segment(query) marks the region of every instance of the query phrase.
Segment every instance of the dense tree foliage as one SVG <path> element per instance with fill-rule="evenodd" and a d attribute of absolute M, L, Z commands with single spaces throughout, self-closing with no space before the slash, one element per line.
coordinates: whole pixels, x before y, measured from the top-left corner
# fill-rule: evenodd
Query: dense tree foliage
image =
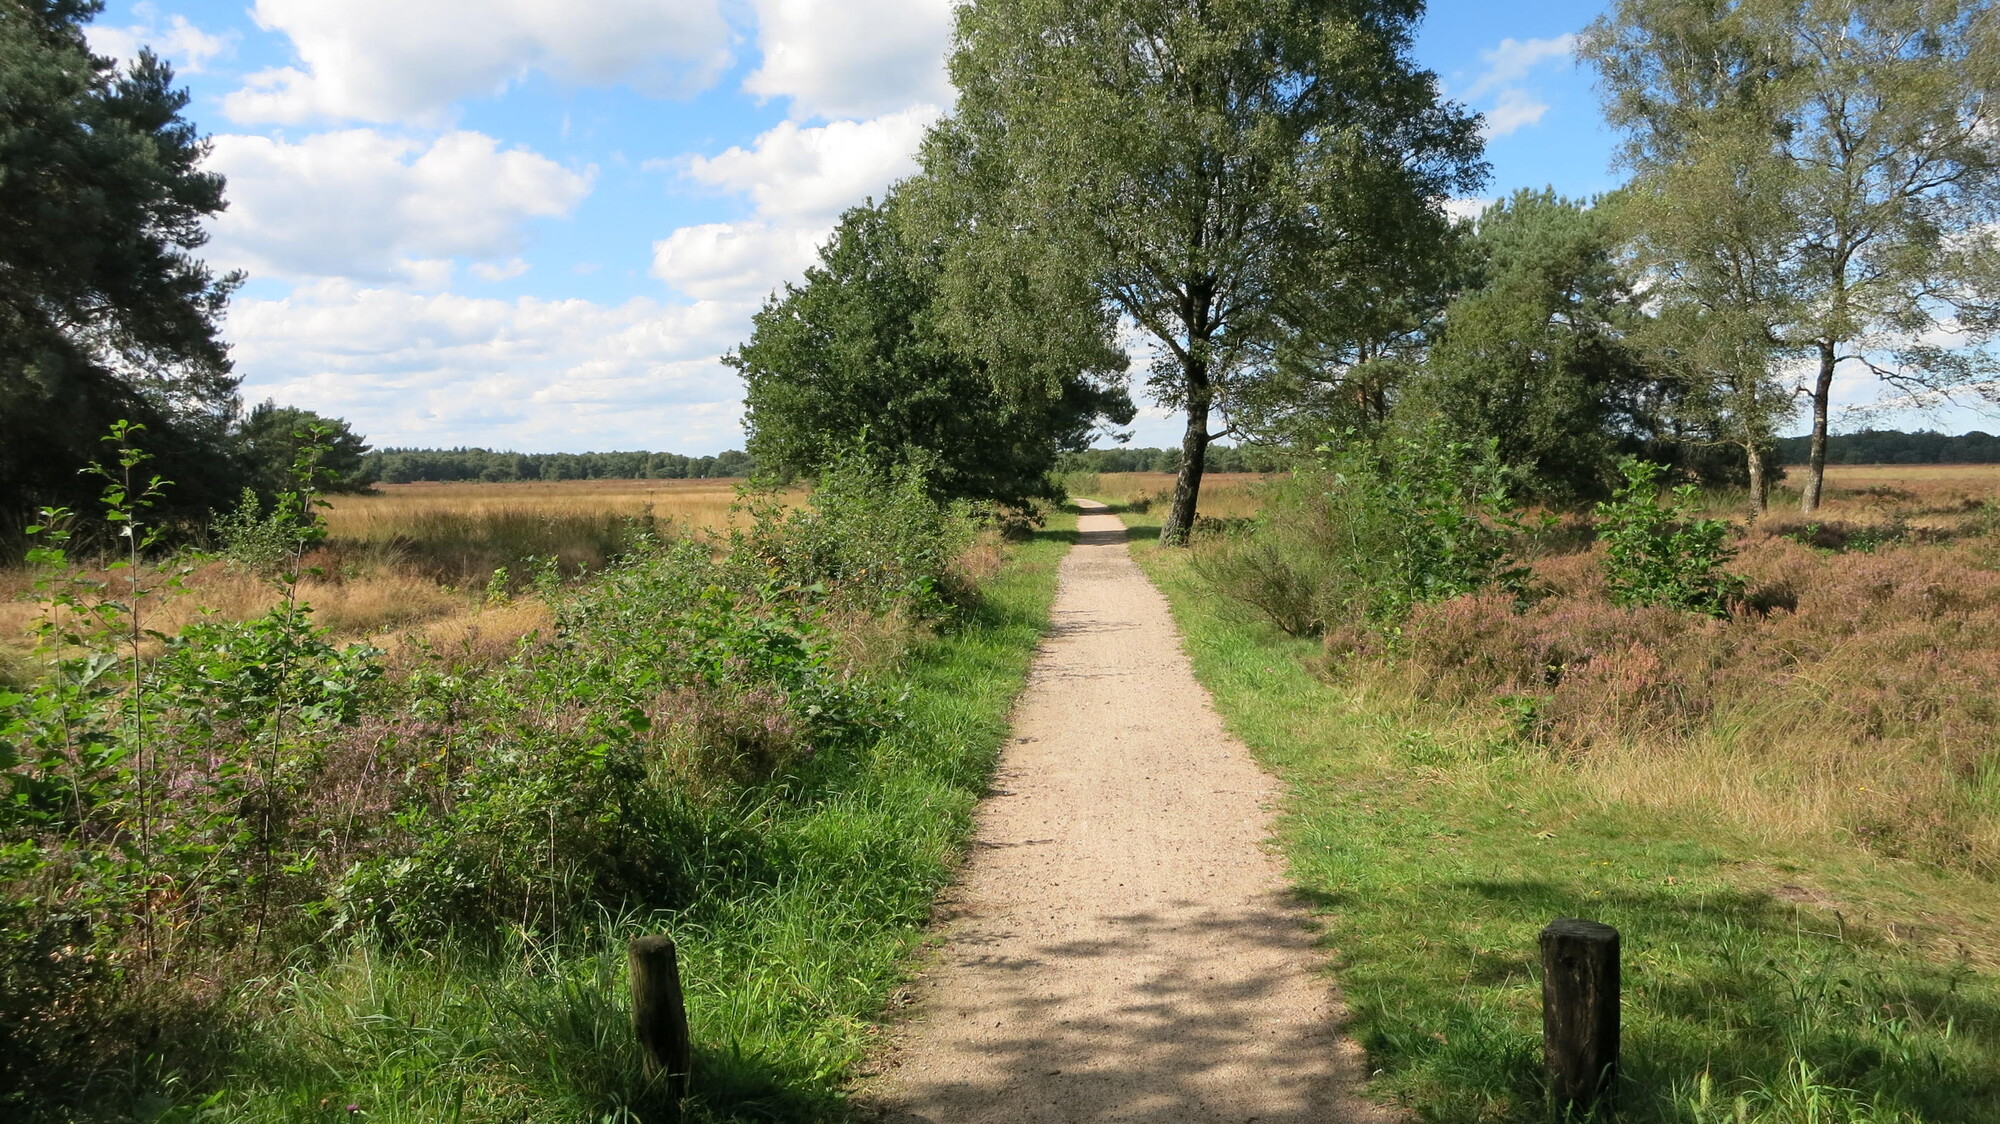
<path fill-rule="evenodd" d="M 1060 453 L 1084 448 L 1100 426 L 1128 424 L 1135 412 L 1121 384 L 1125 358 L 1108 346 L 1079 350 L 1074 368 L 1051 372 L 1052 385 L 1005 386 L 980 362 L 945 337 L 936 326 L 937 264 L 934 254 L 911 242 L 891 220 L 890 205 L 871 204 L 849 210 L 800 285 L 788 285 L 754 317 L 752 336 L 727 358 L 745 377 L 748 451 L 764 471 L 780 477 L 814 476 L 858 443 L 882 464 L 921 463 L 935 495 L 1019 505 L 1058 494 L 1050 476 Z"/>
<path fill-rule="evenodd" d="M 363 473 L 370 479 L 385 483 L 480 481 L 484 482 L 637 479 L 738 478 L 754 473 L 755 462 L 742 451 L 728 450 L 714 456 L 690 456 L 663 452 L 521 453 L 472 448 L 439 449 L 387 448 L 368 452 L 363 460 Z"/>
<path fill-rule="evenodd" d="M 1865 430 L 1853 434 L 1828 436 L 1826 444 L 1826 464 L 2000 464 L 2000 437 L 1979 431 L 1950 435 L 1929 431 L 1913 432 Z M 1808 435 L 1777 439 L 1775 449 L 1784 464 L 1804 464 L 1810 455 L 1812 438 Z"/>
<path fill-rule="evenodd" d="M 1090 449 L 1065 455 L 1061 464 L 1062 470 L 1107 473 L 1150 472 L 1178 473 L 1183 453 L 1179 447 L 1116 447 Z M 1263 445 L 1235 445 L 1213 444 L 1207 449 L 1207 471 L 1216 473 L 1277 472 L 1289 468 L 1292 458 L 1283 447 Z"/>
<path fill-rule="evenodd" d="M 1472 242 L 1472 282 L 1449 304 L 1423 370 L 1412 381 L 1399 412 L 1407 422 L 1480 446 L 1492 441 L 1502 462 L 1517 469 L 1525 492 L 1546 500 L 1571 501 L 1603 495 L 1617 476 L 1616 458 L 1656 438 L 1670 390 L 1626 340 L 1643 318 L 1629 278 L 1621 267 L 1610 208 L 1525 190 L 1489 208 L 1478 221 Z"/>
<path fill-rule="evenodd" d="M 1448 224 L 1441 202 L 1483 180 L 1475 119 L 1439 100 L 1434 77 L 1409 61 L 1412 31 L 1423 6 L 1410 0 L 1223 0 L 1195 5 L 1166 0 L 1006 0 L 960 7 L 950 72 L 959 94 L 955 113 L 935 126 L 922 148 L 923 173 L 909 185 L 920 227 L 943 246 L 943 321 L 956 338 L 1005 376 L 1046 377 L 1049 356 L 1090 333 L 1048 325 L 1106 326 L 1116 316 L 1136 324 L 1156 353 L 1150 383 L 1155 399 L 1186 414 L 1184 457 L 1163 540 L 1183 541 L 1195 513 L 1213 418 L 1296 353 L 1332 354 L 1338 341 L 1379 334 L 1384 318 L 1368 314 L 1402 283 L 1397 269 L 1437 252 Z"/>
<path fill-rule="evenodd" d="M 0 0 L 0 522 L 16 520 L 41 503 L 83 506 L 96 490 L 78 471 L 101 454 L 99 437 L 120 417 L 141 423 L 153 470 L 176 482 L 165 501 L 185 512 L 233 498 L 236 482 L 224 435 L 236 405 L 234 380 L 218 321 L 238 276 L 216 276 L 191 253 L 207 240 L 201 222 L 223 210 L 223 178 L 199 168 L 208 147 L 181 113 L 188 100 L 167 65 L 146 51 L 125 70 L 90 54 L 81 28 L 102 7 L 98 0 Z"/>
<path fill-rule="evenodd" d="M 309 410 L 278 406 L 268 399 L 243 416 L 232 430 L 233 443 L 249 486 L 267 498 L 297 487 L 293 467 L 301 462 L 301 453 L 309 446 L 316 446 L 314 487 L 320 492 L 349 493 L 366 490 L 374 480 L 366 465 L 367 443 L 342 419 L 326 417 Z"/>
<path fill-rule="evenodd" d="M 1624 158 L 1633 169 L 1635 193 L 1651 204 L 1646 234 L 1670 290 L 1716 315 L 1726 350 L 1750 360 L 1762 334 L 1773 351 L 1804 351 L 1817 363 L 1808 389 L 1813 439 L 1801 501 L 1807 514 L 1818 506 L 1832 382 L 1842 363 L 1861 363 L 1894 385 L 1919 394 L 1990 379 L 1994 359 L 1980 345 L 2000 324 L 2000 12 L 1980 0 L 1748 0 L 1722 6 L 1707 0 L 1621 0 L 1585 37 L 1582 52 L 1600 71 L 1609 120 L 1628 135 Z"/>

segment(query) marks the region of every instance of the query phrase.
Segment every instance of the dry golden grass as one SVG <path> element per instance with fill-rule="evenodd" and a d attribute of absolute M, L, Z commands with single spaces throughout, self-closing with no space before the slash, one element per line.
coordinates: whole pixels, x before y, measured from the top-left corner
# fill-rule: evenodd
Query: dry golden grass
<path fill-rule="evenodd" d="M 392 648 L 414 640 L 448 646 L 484 647 L 510 640 L 539 625 L 541 609 L 520 603 L 501 612 L 485 607 L 485 587 L 497 566 L 506 566 L 516 589 L 528 575 L 527 558 L 553 558 L 568 573 L 597 567 L 616 551 L 634 522 L 649 517 L 675 533 L 720 531 L 745 517 L 732 511 L 741 481 L 724 479 L 415 484 L 382 486 L 372 494 L 333 497 L 325 513 L 329 539 L 306 560 L 313 573 L 300 583 L 299 597 L 313 607 L 316 620 L 342 639 L 368 639 Z M 205 612 L 236 621 L 267 611 L 281 595 L 270 582 L 211 561 L 187 573 L 182 591 L 142 599 L 144 626 L 169 634 Z M 29 571 L 0 570 L 0 655 L 29 647 L 29 631 L 44 611 L 34 600 Z M 124 598 L 124 574 L 97 569 L 84 574 Z M 158 585 L 162 575 L 148 572 L 143 584 Z"/>
<path fill-rule="evenodd" d="M 1136 507 L 1140 510 L 1163 509 L 1171 502 L 1176 478 L 1173 473 L 1105 473 L 1097 475 L 1095 486 L 1076 489 L 1079 493 L 1119 507 Z M 1264 473 L 1209 473 L 1204 475 L 1198 503 L 1198 515 L 1213 518 L 1241 518 L 1254 514 L 1260 505 L 1255 486 L 1269 477 Z"/>
<path fill-rule="evenodd" d="M 479 520 L 499 515 L 528 515 L 545 518 L 618 516 L 635 517 L 648 514 L 691 528 L 717 529 L 730 525 L 740 479 L 708 480 L 618 480 L 482 483 L 420 483 L 378 486 L 372 494 L 333 497 L 325 515 L 333 539 L 377 542 L 407 534 L 438 514 Z"/>

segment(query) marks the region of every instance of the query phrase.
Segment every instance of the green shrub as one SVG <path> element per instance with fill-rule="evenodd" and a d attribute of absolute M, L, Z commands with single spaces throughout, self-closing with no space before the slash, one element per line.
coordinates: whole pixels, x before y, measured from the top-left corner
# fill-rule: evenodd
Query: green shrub
<path fill-rule="evenodd" d="M 1303 469 L 1273 484 L 1262 512 L 1248 527 L 1212 540 L 1195 557 L 1195 567 L 1218 591 L 1255 607 L 1280 628 L 1296 635 L 1312 635 L 1342 624 L 1394 629 L 1416 604 L 1458 596 L 1495 583 L 1512 584 L 1521 572 L 1510 563 L 1506 547 L 1514 508 L 1507 495 L 1505 471 L 1490 452 L 1447 440 L 1402 438 L 1375 447 L 1351 446 L 1317 468 Z"/>
<path fill-rule="evenodd" d="M 1730 529 L 1726 520 L 1697 518 L 1694 513 L 1700 501 L 1698 488 L 1686 484 L 1663 495 L 1660 479 L 1665 469 L 1656 463 L 1629 458 L 1619 464 L 1625 482 L 1610 501 L 1598 504 L 1599 537 L 1607 546 L 1603 568 L 1615 603 L 1624 606 L 1661 606 L 1725 617 L 1729 600 L 1741 594 L 1744 582 L 1720 568 L 1735 554 L 1728 542 Z"/>
<path fill-rule="evenodd" d="M 886 472 L 858 450 L 850 450 L 821 472 L 806 505 L 786 511 L 771 505 L 755 509 L 756 524 L 735 539 L 732 550 L 738 561 L 760 567 L 795 587 L 820 587 L 831 601 L 875 613 L 901 609 L 919 617 L 942 616 L 967 593 L 954 581 L 953 564 L 974 540 L 973 509 L 963 501 L 943 505 L 930 497 L 922 465 L 907 464 Z"/>

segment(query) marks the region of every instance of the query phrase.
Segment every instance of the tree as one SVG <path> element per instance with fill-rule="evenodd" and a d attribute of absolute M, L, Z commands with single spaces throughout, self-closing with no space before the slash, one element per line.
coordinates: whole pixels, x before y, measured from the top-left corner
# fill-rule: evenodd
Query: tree
<path fill-rule="evenodd" d="M 1033 387 L 1004 392 L 986 368 L 948 340 L 936 327 L 937 261 L 897 230 L 888 205 L 868 204 L 848 211 L 801 285 L 788 285 L 754 317 L 751 338 L 725 359 L 745 377 L 748 452 L 762 470 L 778 476 L 811 475 L 832 464 L 865 433 L 867 449 L 883 463 L 921 461 L 937 496 L 989 500 L 1017 506 L 1058 494 L 1049 474 L 1061 452 L 1083 449 L 1100 423 L 1128 424 L 1134 411 L 1120 383 L 1124 357 L 1102 345 L 1089 365 L 1058 375 L 1053 396 Z"/>
<path fill-rule="evenodd" d="M 120 417 L 144 424 L 153 468 L 176 483 L 167 499 L 194 509 L 232 498 L 236 488 L 222 439 L 237 398 L 218 322 L 239 275 L 216 276 L 190 253 L 207 240 L 200 223 L 223 209 L 223 179 L 198 167 L 208 148 L 180 113 L 188 102 L 167 65 L 146 51 L 125 71 L 88 52 L 81 27 L 101 9 L 100 0 L 0 0 L 0 497 L 0 524 L 44 503 L 85 506 L 94 489 L 78 470 L 100 454 L 99 437 Z"/>
<path fill-rule="evenodd" d="M 1604 496 L 1617 478 L 1617 458 L 1657 435 L 1667 396 L 1660 379 L 1627 340 L 1644 318 L 1617 252 L 1611 201 L 1592 206 L 1544 191 L 1520 190 L 1481 215 L 1470 247 L 1474 260 L 1472 283 L 1448 305 L 1426 361 L 1397 410 L 1417 425 L 1439 425 L 1456 439 L 1473 443 L 1494 442 L 1501 461 L 1520 472 L 1522 493 L 1561 503 Z"/>
<path fill-rule="evenodd" d="M 1731 348 L 1740 350 L 1757 322 L 1768 327 L 1772 354 L 1800 351 L 1817 361 L 1809 387 L 1813 435 L 1801 508 L 1811 514 L 1820 503 L 1832 383 L 1842 363 L 1858 363 L 1905 392 L 1931 393 L 1979 383 L 1992 366 L 1981 345 L 2000 325 L 2000 241 L 1993 224 L 2000 214 L 2000 12 L 1976 0 L 1623 0 L 1585 35 L 1581 51 L 1598 68 L 1609 120 L 1629 134 L 1623 157 L 1635 173 L 1635 190 L 1653 200 L 1652 245 L 1691 274 L 1668 279 L 1695 303 L 1731 301 Z M 1751 264 L 1755 274 L 1723 285 L 1710 271 Z"/>
<path fill-rule="evenodd" d="M 364 492 L 371 488 L 375 478 L 364 456 L 370 450 L 363 437 L 353 432 L 346 420 L 329 418 L 305 409 L 279 406 L 267 399 L 242 418 L 232 432 L 233 444 L 247 478 L 247 484 L 267 499 L 298 486 L 292 471 L 302 449 L 315 441 L 325 447 L 317 460 L 315 491 L 334 494 Z"/>
<path fill-rule="evenodd" d="M 1434 253 L 1448 226 L 1441 203 L 1483 180 L 1475 119 L 1438 99 L 1434 78 L 1407 58 L 1421 3 L 1402 0 L 996 0 L 960 7 L 950 73 L 959 92 L 956 112 L 933 127 L 921 150 L 923 173 L 908 184 L 917 226 L 942 246 L 941 321 L 953 338 L 1005 377 L 1040 378 L 1084 328 L 1125 319 L 1155 350 L 1149 382 L 1155 400 L 1186 415 L 1182 462 L 1162 541 L 1184 542 L 1196 512 L 1207 445 L 1229 431 L 1232 402 L 1284 363 L 1287 348 L 1364 337 L 1375 325 L 1358 321 L 1386 264 Z M 1216 410 L 1225 428 L 1210 432 Z"/>

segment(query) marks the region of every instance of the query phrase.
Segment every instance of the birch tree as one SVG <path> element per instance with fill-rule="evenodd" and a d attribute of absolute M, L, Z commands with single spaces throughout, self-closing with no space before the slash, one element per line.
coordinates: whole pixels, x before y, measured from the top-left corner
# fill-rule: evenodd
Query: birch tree
<path fill-rule="evenodd" d="M 1985 345 L 2000 322 L 1995 224 L 2000 207 L 2000 15 L 1978 0 L 1622 0 L 1586 33 L 1580 51 L 1598 70 L 1608 118 L 1628 135 L 1623 156 L 1652 212 L 1645 239 L 1662 266 L 1663 297 L 1712 306 L 1727 320 L 1739 356 L 1750 324 L 1767 334 L 1766 358 L 1799 353 L 1810 362 L 1802 393 L 1810 408 L 1812 430 L 1801 507 L 1811 514 L 1821 501 L 1832 386 L 1843 365 L 1857 365 L 1904 393 L 1935 394 L 1982 385 L 1993 370 Z"/>

